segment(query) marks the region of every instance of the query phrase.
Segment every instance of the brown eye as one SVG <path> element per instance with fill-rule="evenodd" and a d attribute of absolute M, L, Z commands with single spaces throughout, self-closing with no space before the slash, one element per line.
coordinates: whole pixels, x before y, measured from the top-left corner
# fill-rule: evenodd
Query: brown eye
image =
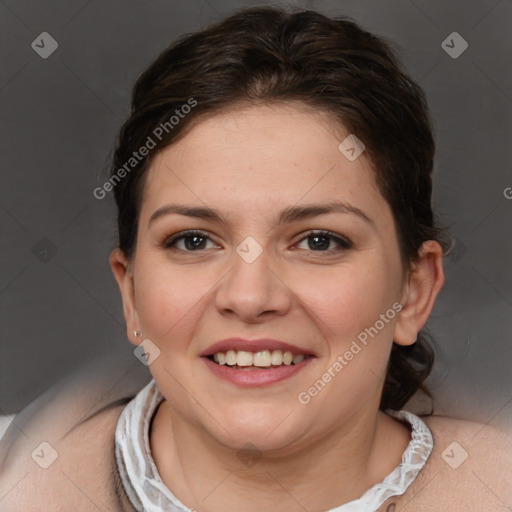
<path fill-rule="evenodd" d="M 311 232 L 299 242 L 308 241 L 306 250 L 310 250 L 316 252 L 334 253 L 349 249 L 352 247 L 352 243 L 346 239 L 327 231 L 314 231 L 316 232 Z M 334 242 L 338 247 L 333 249 L 332 246 Z"/>
<path fill-rule="evenodd" d="M 172 237 L 168 239 L 162 244 L 165 249 L 174 249 L 188 252 L 192 252 L 204 249 L 207 242 L 212 240 L 206 234 L 198 231 L 187 231 Z"/>

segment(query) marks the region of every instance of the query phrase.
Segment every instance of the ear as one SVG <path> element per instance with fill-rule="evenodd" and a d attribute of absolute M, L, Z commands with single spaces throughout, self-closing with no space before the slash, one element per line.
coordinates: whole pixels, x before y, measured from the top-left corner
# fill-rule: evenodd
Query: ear
<path fill-rule="evenodd" d="M 423 243 L 418 252 L 418 259 L 412 263 L 407 282 L 404 287 L 401 303 L 403 307 L 399 314 L 394 333 L 394 342 L 400 345 L 412 345 L 417 339 L 418 332 L 425 325 L 434 305 L 435 300 L 445 281 L 442 263 L 442 248 L 438 242 L 430 240 Z"/>
<path fill-rule="evenodd" d="M 133 273 L 130 263 L 125 256 L 121 249 L 117 248 L 110 253 L 109 262 L 113 273 L 120 290 L 123 304 L 123 308 L 127 331 L 127 336 L 131 343 L 135 345 L 139 345 L 142 338 L 136 338 L 133 331 L 140 331 L 140 326 L 135 304 L 134 285 Z"/>

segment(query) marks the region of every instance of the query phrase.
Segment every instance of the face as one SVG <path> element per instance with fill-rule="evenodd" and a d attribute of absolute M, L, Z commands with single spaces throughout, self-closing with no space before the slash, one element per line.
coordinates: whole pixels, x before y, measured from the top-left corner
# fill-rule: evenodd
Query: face
<path fill-rule="evenodd" d="M 370 165 L 363 154 L 352 162 L 337 148 L 348 134 L 337 131 L 319 114 L 292 106 L 256 107 L 218 114 L 197 124 L 183 139 L 161 152 L 149 168 L 138 226 L 138 236 L 133 266 L 125 273 L 119 259 L 111 262 L 122 292 L 129 337 L 135 345 L 141 342 L 131 334 L 135 328 L 161 352 L 149 368 L 175 417 L 225 446 L 239 448 L 249 441 L 265 450 L 288 450 L 307 445 L 347 424 L 348 420 L 377 410 L 393 338 L 411 344 L 416 338 L 407 334 L 405 310 L 398 312 L 411 296 L 409 277 L 402 266 L 394 220 L 389 206 L 377 188 Z M 301 363 L 277 366 L 280 350 L 286 360 L 286 352 L 305 357 Z M 214 363 L 213 351 L 236 359 L 237 367 Z M 275 355 L 274 366 L 261 368 L 238 366 L 251 363 L 269 364 L 269 356 Z M 246 339 L 216 346 L 212 345 L 230 338 Z M 415 317 L 414 331 L 423 320 Z"/>

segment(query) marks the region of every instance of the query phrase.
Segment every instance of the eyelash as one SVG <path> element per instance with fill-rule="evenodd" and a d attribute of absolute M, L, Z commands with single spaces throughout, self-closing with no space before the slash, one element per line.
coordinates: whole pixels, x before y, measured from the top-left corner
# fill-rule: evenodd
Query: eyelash
<path fill-rule="evenodd" d="M 297 242 L 297 244 L 313 236 L 319 236 L 328 238 L 335 242 L 340 246 L 338 249 L 322 250 L 317 251 L 311 250 L 311 252 L 317 252 L 330 255 L 352 248 L 352 243 L 350 240 L 341 237 L 329 231 L 321 230 L 314 230 L 309 232 Z M 177 241 L 193 236 L 198 236 L 210 240 L 212 239 L 206 234 L 200 231 L 190 230 L 178 234 L 164 241 L 160 246 L 164 249 L 169 249 L 178 250 L 182 252 L 199 252 L 202 250 L 191 251 L 187 250 L 177 249 L 173 246 Z"/>

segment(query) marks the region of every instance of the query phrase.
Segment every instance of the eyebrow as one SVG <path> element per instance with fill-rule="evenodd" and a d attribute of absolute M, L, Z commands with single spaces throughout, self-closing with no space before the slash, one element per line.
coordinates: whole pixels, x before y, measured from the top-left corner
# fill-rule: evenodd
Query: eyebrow
<path fill-rule="evenodd" d="M 292 223 L 325 214 L 332 213 L 352 214 L 357 216 L 370 225 L 374 226 L 373 220 L 360 209 L 345 202 L 333 202 L 318 204 L 313 204 L 302 206 L 292 206 L 285 209 L 280 213 L 277 221 L 277 225 Z M 151 216 L 148 222 L 148 225 L 161 217 L 174 214 L 205 220 L 227 224 L 219 210 L 207 207 L 202 207 L 173 204 L 168 204 L 156 210 Z"/>

